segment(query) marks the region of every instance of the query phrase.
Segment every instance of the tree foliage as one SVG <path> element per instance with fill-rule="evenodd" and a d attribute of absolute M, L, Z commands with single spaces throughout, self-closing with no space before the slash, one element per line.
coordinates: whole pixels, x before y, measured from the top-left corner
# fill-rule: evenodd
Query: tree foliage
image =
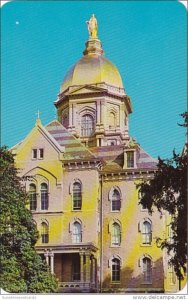
<path fill-rule="evenodd" d="M 173 235 L 171 242 L 167 239 L 161 241 L 161 249 L 166 248 L 168 253 L 173 254 L 169 262 L 173 267 L 179 279 L 183 279 L 186 271 L 187 247 L 187 148 L 185 147 L 183 154 L 179 155 L 174 150 L 172 159 L 159 159 L 157 172 L 155 174 L 153 179 L 148 182 L 144 182 L 138 185 L 141 195 L 140 203 L 149 210 L 149 214 L 153 212 L 153 207 L 156 207 L 160 211 L 166 210 L 171 216 L 171 226 Z"/>
<path fill-rule="evenodd" d="M 0 235 L 0 251 L 1 259 L 0 282 L 0 286 L 5 290 L 9 292 L 20 293 L 18 292 L 41 293 L 55 292 L 58 286 L 55 276 L 50 273 L 49 268 L 46 263 L 36 252 L 35 247 L 38 237 L 38 232 L 30 211 L 25 207 L 28 202 L 28 197 L 17 174 L 17 169 L 15 168 L 13 155 L 8 151 L 6 147 L 0 147 L 0 174 L 1 190 Z"/>

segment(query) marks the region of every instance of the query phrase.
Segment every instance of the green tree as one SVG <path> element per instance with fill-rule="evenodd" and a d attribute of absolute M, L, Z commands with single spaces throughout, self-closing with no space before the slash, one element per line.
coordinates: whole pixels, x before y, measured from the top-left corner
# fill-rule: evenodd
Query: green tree
<path fill-rule="evenodd" d="M 17 293 L 21 292 L 36 293 L 42 293 L 55 292 L 58 287 L 58 282 L 54 275 L 51 274 L 49 268 L 44 260 L 36 253 L 35 247 L 38 237 L 38 232 L 30 211 L 26 207 L 28 201 L 28 197 L 21 183 L 21 180 L 18 175 L 15 167 L 13 155 L 8 151 L 6 147 L 0 147 L 0 175 L 1 189 L 0 234 L 0 254 L 1 258 L 0 279 L 0 286 L 8 292 L 13 292 Z"/>
<path fill-rule="evenodd" d="M 176 274 L 180 282 L 184 277 L 186 271 L 187 251 L 187 173 L 188 149 L 186 143 L 184 150 L 181 155 L 176 154 L 174 150 L 172 159 L 159 159 L 156 172 L 153 179 L 142 183 L 137 186 L 141 195 L 140 203 L 152 214 L 154 206 L 160 211 L 165 210 L 172 216 L 171 221 L 171 226 L 173 235 L 172 237 L 172 241 L 164 240 L 160 240 L 160 246 L 162 249 L 166 248 L 168 253 L 173 254 L 169 261 L 169 262 L 174 268 Z M 187 127 L 188 114 L 185 113 L 181 115 L 184 119 L 184 124 L 180 125 L 181 126 Z"/>

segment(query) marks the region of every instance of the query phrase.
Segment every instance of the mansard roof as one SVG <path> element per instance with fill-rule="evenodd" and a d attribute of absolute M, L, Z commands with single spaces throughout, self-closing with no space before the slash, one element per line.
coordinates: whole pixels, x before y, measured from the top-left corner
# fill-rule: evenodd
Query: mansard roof
<path fill-rule="evenodd" d="M 95 155 L 98 159 L 102 159 L 106 163 L 103 169 L 103 171 L 112 172 L 122 171 L 124 163 L 124 146 L 118 145 L 113 145 L 115 146 L 110 146 L 96 147 L 91 149 L 91 150 Z M 152 158 L 148 153 L 146 153 L 137 143 L 136 152 L 136 163 L 137 169 L 156 169 L 157 161 L 158 163 L 157 159 Z M 129 150 L 131 150 L 130 147 Z"/>
<path fill-rule="evenodd" d="M 61 123 L 56 120 L 54 120 L 44 127 L 46 128 L 46 129 L 53 138 L 57 141 L 60 146 L 64 146 L 65 148 L 64 159 L 67 160 L 76 160 L 80 159 L 85 160 L 92 159 L 96 159 L 96 158 L 95 154 L 90 152 L 90 150 L 83 145 L 79 139 L 74 137 Z"/>

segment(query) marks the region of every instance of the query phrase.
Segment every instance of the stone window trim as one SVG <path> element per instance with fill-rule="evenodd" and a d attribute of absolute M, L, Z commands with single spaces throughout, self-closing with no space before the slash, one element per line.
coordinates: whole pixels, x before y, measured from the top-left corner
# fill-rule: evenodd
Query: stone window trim
<path fill-rule="evenodd" d="M 49 243 L 49 224 L 48 220 L 44 219 L 41 219 L 40 229 L 41 235 L 41 242 L 42 244 L 46 244 Z"/>
<path fill-rule="evenodd" d="M 32 211 L 36 211 L 37 207 L 37 191 L 36 184 L 32 182 L 32 183 L 29 184 L 29 193 L 30 201 L 29 199 L 30 210 Z"/>
<path fill-rule="evenodd" d="M 40 186 L 40 192 L 41 208 L 40 206 L 41 210 L 48 210 L 49 206 L 49 199 L 48 184 L 46 182 L 42 182 Z"/>
<path fill-rule="evenodd" d="M 81 129 L 80 127 L 81 133 L 81 137 L 91 137 L 94 133 L 95 127 L 95 123 L 96 123 L 94 118 L 93 118 L 92 114 L 88 113 L 86 113 L 82 115 L 80 121 Z"/>
<path fill-rule="evenodd" d="M 69 231 L 71 234 L 71 238 L 73 243 L 78 243 L 82 242 L 83 234 L 83 225 L 81 219 L 80 219 L 76 217 L 69 223 Z M 79 232 L 75 231 L 75 227 L 77 223 L 78 224 L 80 225 L 79 230 Z"/>
<path fill-rule="evenodd" d="M 120 256 L 115 254 L 113 255 L 112 255 L 110 259 L 108 261 L 108 266 L 111 270 L 111 282 L 114 283 L 120 283 L 121 279 L 121 273 L 122 261 Z"/>
<path fill-rule="evenodd" d="M 49 205 L 50 201 L 49 202 L 50 188 L 50 184 L 49 180 L 45 177 L 41 175 L 36 175 L 35 177 L 34 175 L 31 181 L 26 181 L 26 192 L 27 190 L 30 194 L 30 187 L 31 185 L 35 185 L 36 189 L 36 207 L 35 211 L 43 211 L 41 207 L 41 186 L 42 184 L 46 184 L 47 185 L 48 195 L 48 209 L 45 210 L 47 210 L 49 209 Z"/>
<path fill-rule="evenodd" d="M 138 264 L 138 265 L 141 269 L 142 279 L 143 277 L 142 281 L 142 284 L 152 284 L 152 270 L 154 266 L 152 259 L 152 257 L 148 254 L 143 254 L 143 256 L 139 259 Z M 146 263 L 147 260 L 147 265 Z"/>
<path fill-rule="evenodd" d="M 111 247 L 120 247 L 121 245 L 122 230 L 122 226 L 120 221 L 118 219 L 114 219 L 110 221 L 108 225 L 108 231 L 111 235 Z M 119 227 L 119 234 L 117 235 L 120 235 L 115 237 L 114 234 L 115 234 L 114 229 L 114 225 L 116 225 L 116 223 Z M 117 243 L 113 242 L 116 240 L 117 240 Z"/>
<path fill-rule="evenodd" d="M 32 160 L 43 160 L 44 158 L 44 147 L 39 147 L 41 148 L 32 148 Z"/>
<path fill-rule="evenodd" d="M 135 169 L 137 168 L 136 161 L 136 150 L 135 148 L 131 148 L 129 149 L 125 149 L 124 152 L 124 164 L 123 168 L 126 169 Z M 132 159 L 131 157 L 132 154 Z"/>
<path fill-rule="evenodd" d="M 142 236 L 142 240 L 141 245 L 147 246 L 151 246 L 152 242 L 152 233 L 153 229 L 152 222 L 149 218 L 143 218 L 138 224 L 138 231 Z"/>
<path fill-rule="evenodd" d="M 75 178 L 71 183 L 69 187 L 69 192 L 71 196 L 72 200 L 72 211 L 81 211 L 82 209 L 82 203 L 83 205 L 82 201 L 83 191 L 83 186 L 81 180 L 77 178 Z M 76 201 L 74 197 L 75 197 L 74 189 L 74 185 L 75 185 L 78 184 L 80 185 L 80 202 L 81 202 L 79 206 L 79 207 L 76 208 L 75 205 L 75 201 Z"/>
<path fill-rule="evenodd" d="M 73 229 L 73 224 L 76 222 L 80 223 L 81 227 L 82 228 L 83 228 L 83 224 L 81 219 L 77 217 L 74 217 L 74 220 L 73 218 L 69 224 L 69 232 L 72 233 Z M 82 229 L 81 231 L 83 231 Z"/>
<path fill-rule="evenodd" d="M 119 212 L 121 209 L 122 196 L 120 188 L 118 186 L 114 186 L 110 189 L 108 199 L 109 200 L 111 204 L 110 211 L 113 212 Z M 119 205 L 117 202 L 117 208 L 116 210 L 114 206 L 113 208 L 113 200 L 115 203 L 115 201 L 113 198 L 114 193 L 116 190 L 119 194 L 119 200 L 115 200 L 118 201 L 119 201 Z"/>

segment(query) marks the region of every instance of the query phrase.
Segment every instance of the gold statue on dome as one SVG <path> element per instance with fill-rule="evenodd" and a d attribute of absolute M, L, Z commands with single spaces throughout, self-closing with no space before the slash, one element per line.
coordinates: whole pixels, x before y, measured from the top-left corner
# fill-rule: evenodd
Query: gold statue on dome
<path fill-rule="evenodd" d="M 95 17 L 94 13 L 88 22 L 87 20 L 86 22 L 88 26 L 89 37 L 94 39 L 97 38 L 98 27 L 97 20 Z"/>

